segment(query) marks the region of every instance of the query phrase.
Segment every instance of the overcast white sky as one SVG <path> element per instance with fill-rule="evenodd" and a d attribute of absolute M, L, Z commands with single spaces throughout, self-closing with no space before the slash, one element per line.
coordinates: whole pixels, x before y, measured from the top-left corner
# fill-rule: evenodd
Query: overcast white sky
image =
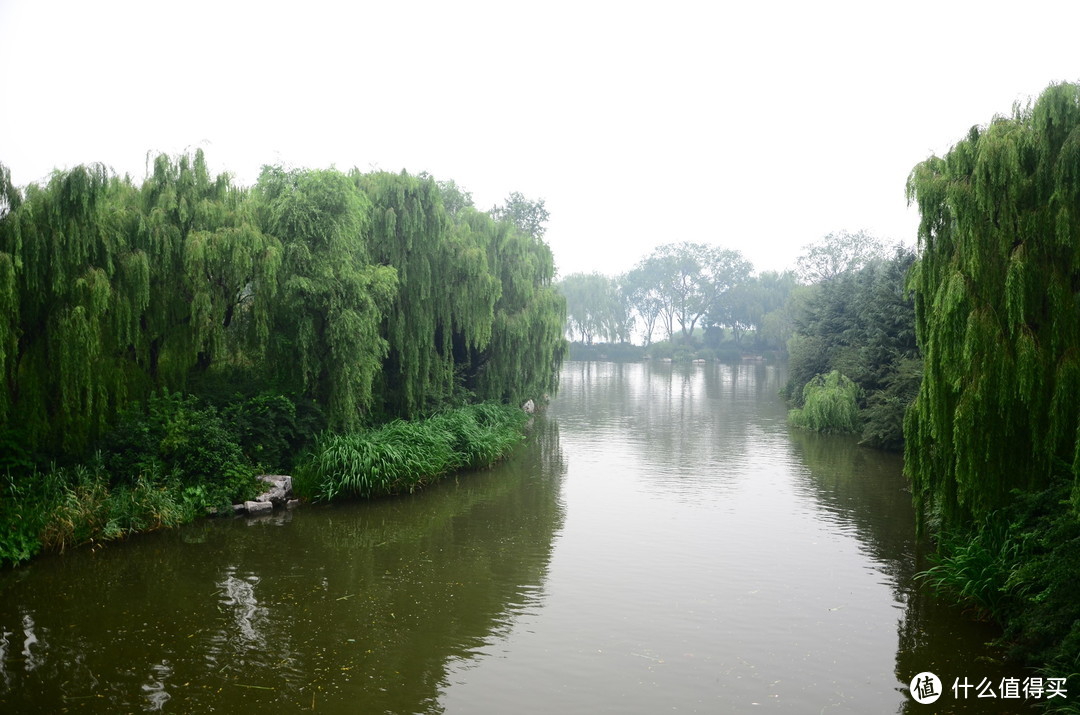
<path fill-rule="evenodd" d="M 98 160 L 141 181 L 148 151 L 175 153 L 202 146 L 213 171 L 230 171 L 240 183 L 252 184 L 262 164 L 419 171 L 458 181 L 486 209 L 514 190 L 545 201 L 551 216 L 547 235 L 561 274 L 594 270 L 614 274 L 629 268 L 656 245 L 689 239 L 741 250 L 761 271 L 791 267 L 802 246 L 833 231 L 866 229 L 881 238 L 913 244 L 917 217 L 905 202 L 904 181 L 915 163 L 946 150 L 968 130 L 1040 92 L 1051 82 L 1080 80 L 1080 3 L 1033 0 L 1021 3 L 925 1 L 881 2 L 531 2 L 276 2 L 0 0 L 0 157 L 19 186 L 45 179 L 52 170 Z"/>

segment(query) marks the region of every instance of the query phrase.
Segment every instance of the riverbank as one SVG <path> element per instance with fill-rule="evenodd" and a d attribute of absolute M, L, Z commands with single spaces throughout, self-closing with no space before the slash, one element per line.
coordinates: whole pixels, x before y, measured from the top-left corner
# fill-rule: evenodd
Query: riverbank
<path fill-rule="evenodd" d="M 523 428 L 529 416 L 521 409 L 490 403 L 482 403 L 444 412 L 425 420 L 410 422 L 398 420 L 377 429 L 346 434 L 326 434 L 319 438 L 309 460 L 305 461 L 297 472 L 296 487 L 299 493 L 315 500 L 328 501 L 341 498 L 369 498 L 413 491 L 444 476 L 466 469 L 484 468 L 505 457 L 523 438 Z"/>
<path fill-rule="evenodd" d="M 149 413 L 169 417 L 158 420 L 157 431 L 153 419 L 132 419 L 125 429 L 139 434 L 145 449 L 141 459 L 120 440 L 118 451 L 98 451 L 91 463 L 29 470 L 21 474 L 8 470 L 0 487 L 0 567 L 20 564 L 43 552 L 59 552 L 88 544 L 95 546 L 136 534 L 175 527 L 209 516 L 232 513 L 231 503 L 252 499 L 267 486 L 255 477 L 259 469 L 243 463 L 237 443 L 226 438 L 206 441 L 205 436 L 225 431 L 218 412 L 173 395 L 152 401 Z M 375 497 L 413 491 L 459 470 L 484 468 L 500 460 L 524 439 L 523 427 L 528 417 L 519 407 L 482 403 L 443 412 L 422 420 L 393 422 L 382 427 L 345 434 L 324 433 L 296 464 L 295 493 L 307 500 Z M 175 460 L 161 459 L 164 444 L 183 445 L 202 458 L 199 465 L 181 463 L 194 455 L 187 452 L 172 455 Z M 285 434 L 263 435 L 287 443 Z M 199 471 L 207 465 L 219 465 L 220 471 Z M 189 434 L 183 435 L 177 424 L 189 425 Z M 127 464 L 134 472 L 119 471 Z"/>
<path fill-rule="evenodd" d="M 920 575 L 938 594 L 974 609 L 977 615 L 998 622 L 1004 630 L 1001 642 L 1011 660 L 1028 665 L 1045 678 L 1062 678 L 1069 696 L 1045 701 L 1049 711 L 1080 713 L 1080 601 L 1077 597 L 1076 575 L 1080 572 L 1080 523 L 1072 507 L 1077 495 L 1072 476 L 1059 475 L 1050 489 L 1029 493 L 1015 492 L 1013 502 L 990 519 L 981 529 L 940 534 L 937 564 Z"/>

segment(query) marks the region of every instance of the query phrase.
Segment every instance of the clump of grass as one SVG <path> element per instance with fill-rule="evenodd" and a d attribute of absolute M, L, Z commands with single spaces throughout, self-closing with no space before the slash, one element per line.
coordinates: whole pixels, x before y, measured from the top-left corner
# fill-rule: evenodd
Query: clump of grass
<path fill-rule="evenodd" d="M 122 539 L 132 534 L 177 526 L 192 521 L 223 502 L 221 489 L 213 485 L 185 486 L 177 470 L 149 469 L 130 479 L 116 479 L 98 459 L 92 464 L 61 468 L 54 466 L 43 471 L 37 469 L 16 478 L 8 473 L 0 491 L 0 522 L 9 527 L 0 531 L 0 565 L 15 565 L 30 559 L 41 551 L 61 551 L 87 543 Z"/>
<path fill-rule="evenodd" d="M 999 618 L 1013 585 L 1010 578 L 1021 553 L 1021 546 L 1014 534 L 1003 525 L 996 515 L 991 515 L 983 529 L 973 536 L 942 538 L 937 554 L 933 557 L 936 562 L 932 567 L 916 575 L 940 595 L 946 595 L 973 608 L 983 618 Z"/>
<path fill-rule="evenodd" d="M 917 575 L 936 591 L 969 606 L 983 617 L 990 616 L 1005 628 L 1001 641 L 1011 659 L 1028 664 L 1046 677 L 1066 677 L 1068 693 L 1080 690 L 1080 601 L 1077 597 L 1076 577 L 1080 570 L 1080 516 L 1072 499 L 1075 477 L 1063 470 L 1044 491 L 1027 493 L 1014 490 L 1012 504 L 988 516 L 980 527 L 941 536 L 935 566 Z M 1060 702 L 1046 703 L 1048 711 L 1080 712 L 1072 701 Z"/>
<path fill-rule="evenodd" d="M 803 392 L 804 403 L 802 409 L 794 409 L 789 412 L 789 421 L 795 426 L 821 432 L 854 432 L 858 430 L 859 420 L 858 397 L 860 388 L 851 380 L 835 370 L 825 375 L 819 375 L 810 380 L 804 387 Z"/>
<path fill-rule="evenodd" d="M 440 413 L 426 420 L 410 422 L 398 420 L 376 429 L 346 434 L 324 434 L 317 441 L 311 457 L 297 472 L 296 489 L 319 500 L 331 500 L 342 497 L 369 497 L 411 491 L 446 475 L 463 469 L 484 467 L 503 457 L 523 438 L 521 428 L 527 418 L 521 410 L 508 406 L 484 403 Z"/>
<path fill-rule="evenodd" d="M 68 470 L 60 470 L 52 478 L 61 484 L 58 497 L 44 519 L 41 538 L 43 548 L 60 551 L 89 542 L 115 540 L 137 533 L 177 526 L 192 521 L 204 506 L 187 490 L 181 488 L 177 475 L 152 472 L 138 475 L 132 484 L 112 484 L 111 476 L 101 468 L 80 465 Z"/>

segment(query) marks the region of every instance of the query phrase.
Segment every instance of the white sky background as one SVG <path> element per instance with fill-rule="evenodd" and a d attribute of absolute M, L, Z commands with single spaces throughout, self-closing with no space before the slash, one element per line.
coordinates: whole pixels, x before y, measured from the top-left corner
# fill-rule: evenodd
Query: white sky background
<path fill-rule="evenodd" d="M 1080 80 L 1080 2 L 922 2 L 584 2 L 229 2 L 0 0 L 0 157 L 19 186 L 46 179 L 52 170 L 97 160 L 142 181 L 148 151 L 175 153 L 202 147 L 214 172 L 229 171 L 242 184 L 253 183 L 262 165 L 426 171 L 470 190 L 478 207 L 488 209 L 514 191 L 545 200 L 551 216 L 547 236 L 561 274 L 595 270 L 612 275 L 628 269 L 658 244 L 687 240 L 738 249 L 760 270 L 791 268 L 804 245 L 834 231 L 865 229 L 886 240 L 915 243 L 916 211 L 906 206 L 904 183 L 911 168 L 932 153 L 943 153 L 968 130 L 1039 94 L 1050 82 Z"/>

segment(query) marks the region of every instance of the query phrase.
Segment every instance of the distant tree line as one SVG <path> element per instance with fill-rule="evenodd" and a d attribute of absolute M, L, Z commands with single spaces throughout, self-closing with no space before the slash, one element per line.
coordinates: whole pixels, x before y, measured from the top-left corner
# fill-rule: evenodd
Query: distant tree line
<path fill-rule="evenodd" d="M 590 345 L 597 340 L 610 343 L 629 342 L 638 334 L 648 347 L 658 333 L 667 341 L 690 345 L 702 335 L 709 334 L 705 342 L 715 344 L 726 329 L 736 344 L 741 345 L 745 332 L 756 331 L 757 344 L 783 348 L 783 340 L 778 331 L 769 332 L 767 322 L 778 319 L 777 314 L 796 285 L 794 273 L 765 273 L 755 277 L 752 264 L 736 251 L 707 244 L 684 242 L 659 246 L 627 273 L 616 277 L 599 274 L 572 274 L 559 281 L 558 286 L 567 301 L 567 337 Z"/>
<path fill-rule="evenodd" d="M 915 258 L 913 251 L 897 248 L 891 256 L 882 241 L 865 232 L 838 231 L 806 246 L 796 261 L 798 270 L 754 273 L 752 264 L 735 251 L 701 243 L 676 243 L 658 247 L 623 276 L 610 277 L 596 273 L 569 275 L 557 283 L 567 302 L 567 337 L 586 346 L 598 341 L 609 344 L 602 354 L 662 357 L 739 356 L 746 351 L 788 353 L 790 377 L 781 394 L 793 405 L 792 423 L 818 430 L 861 433 L 864 443 L 896 451 L 903 447 L 903 417 L 918 388 L 922 362 L 915 339 L 913 302 L 905 287 L 906 274 Z M 620 350 L 615 344 L 628 342 L 639 334 L 646 349 L 636 352 Z M 654 345 L 653 336 L 659 334 L 665 343 Z"/>

